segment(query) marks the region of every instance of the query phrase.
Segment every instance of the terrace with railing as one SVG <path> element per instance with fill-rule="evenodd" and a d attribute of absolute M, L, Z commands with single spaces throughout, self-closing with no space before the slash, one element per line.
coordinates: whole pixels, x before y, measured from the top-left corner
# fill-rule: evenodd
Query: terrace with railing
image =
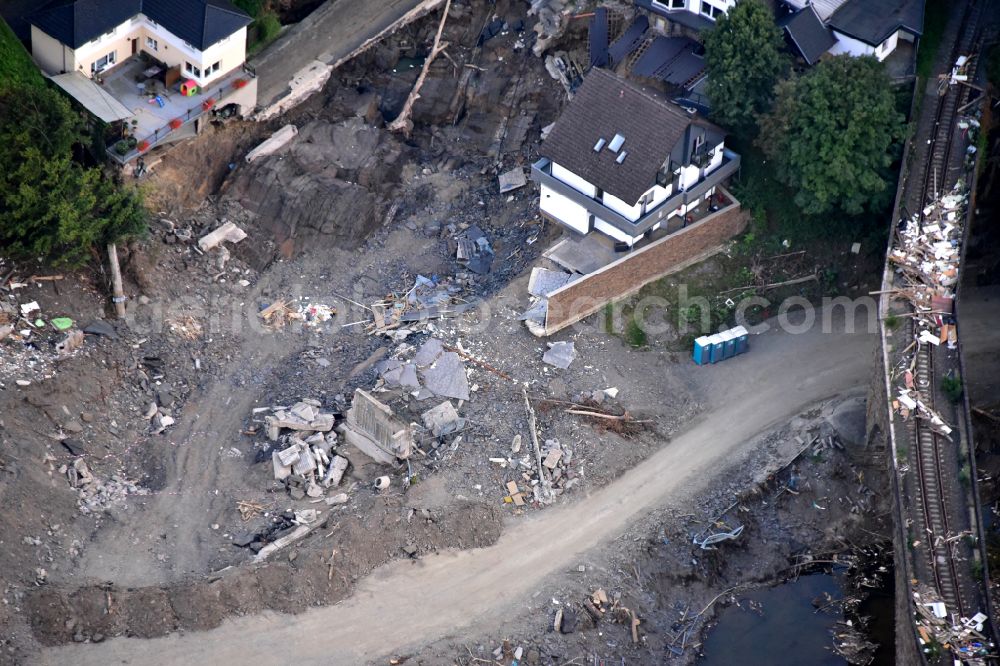
<path fill-rule="evenodd" d="M 246 94 L 248 88 L 256 88 L 255 72 L 245 65 L 237 68 L 214 80 L 204 88 L 197 88 L 193 94 L 185 95 L 180 87 L 187 79 L 183 77 L 169 85 L 165 84 L 164 69 L 150 60 L 135 56 L 95 79 L 104 90 L 133 112 L 132 118 L 120 122 L 117 136 L 112 139 L 107 147 L 107 154 L 119 164 L 126 164 L 157 146 L 191 135 L 185 128 L 189 128 L 200 118 L 231 103 L 234 97 L 256 99 Z"/>

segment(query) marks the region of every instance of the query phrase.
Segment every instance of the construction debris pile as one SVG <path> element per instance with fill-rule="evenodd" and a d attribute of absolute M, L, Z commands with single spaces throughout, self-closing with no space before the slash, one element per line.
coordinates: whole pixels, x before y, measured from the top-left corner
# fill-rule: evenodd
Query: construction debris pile
<path fill-rule="evenodd" d="M 897 272 L 897 285 L 892 295 L 909 303 L 918 331 L 915 341 L 907 349 L 919 349 L 921 345 L 946 346 L 953 351 L 957 346 L 957 331 L 954 313 L 955 288 L 958 282 L 964 217 L 968 196 L 964 182 L 960 180 L 949 194 L 943 195 L 923 209 L 922 214 L 903 221 L 898 229 L 889 257 Z M 917 354 L 913 354 L 902 373 L 903 385 L 899 387 L 897 399 L 893 401 L 893 408 L 906 420 L 914 413 L 927 420 L 938 434 L 949 437 L 951 430 L 921 397 L 919 391 L 925 387 L 914 386 L 913 375 Z"/>
<path fill-rule="evenodd" d="M 299 540 L 317 528 L 323 525 L 325 521 L 320 520 L 321 511 L 315 509 L 305 509 L 296 511 L 286 511 L 269 515 L 270 522 L 259 530 L 233 535 L 232 542 L 235 546 L 249 549 L 256 554 L 255 562 L 263 561 L 273 552 Z"/>
<path fill-rule="evenodd" d="M 604 589 L 599 588 L 589 595 L 585 596 L 580 606 L 575 606 L 571 604 L 561 605 L 555 612 L 552 625 L 554 631 L 564 634 L 571 634 L 585 627 L 580 620 L 586 620 L 594 627 L 599 626 L 602 621 L 607 620 L 614 623 L 624 624 L 630 628 L 633 645 L 640 642 L 639 626 L 641 622 L 635 612 L 621 604 L 620 594 L 613 594 L 611 599 Z M 578 610 L 581 606 L 585 614 L 582 617 Z"/>
<path fill-rule="evenodd" d="M 60 466 L 58 471 L 67 478 L 71 487 L 77 491 L 79 497 L 78 504 L 79 511 L 85 515 L 102 512 L 114 505 L 122 503 L 130 495 L 144 496 L 149 494 L 149 490 L 119 475 L 113 475 L 107 480 L 101 480 L 90 471 L 84 459 L 78 457 L 73 463 Z M 48 463 L 55 460 L 50 456 L 45 456 Z"/>
<path fill-rule="evenodd" d="M 983 634 L 984 624 L 988 618 L 984 613 L 978 612 L 972 617 L 959 617 L 955 612 L 949 612 L 944 602 L 938 599 L 933 592 L 914 592 L 915 621 L 920 643 L 925 654 L 932 655 L 942 650 L 950 650 L 957 661 L 972 663 L 986 663 L 985 659 L 995 658 L 995 645 Z"/>
<path fill-rule="evenodd" d="M 71 356 L 84 345 L 86 328 L 81 330 L 73 319 L 58 315 L 52 316 L 46 315 L 38 301 L 23 301 L 17 297 L 17 292 L 33 283 L 63 280 L 63 275 L 45 276 L 32 276 L 22 281 L 16 278 L 12 269 L 0 278 L 0 291 L 7 291 L 7 300 L 0 300 L 0 383 L 9 378 L 22 387 L 29 386 L 33 380 L 54 377 L 54 362 L 63 360 Z M 0 269 L 4 265 L 0 259 Z"/>
<path fill-rule="evenodd" d="M 336 309 L 323 303 L 313 303 L 301 297 L 296 303 L 288 299 L 279 299 L 262 308 L 257 314 L 267 327 L 275 329 L 281 328 L 293 321 L 296 321 L 309 328 L 316 329 L 336 315 Z"/>
<path fill-rule="evenodd" d="M 284 482 L 292 499 L 317 498 L 323 497 L 329 488 L 338 488 L 348 467 L 348 460 L 335 452 L 339 437 L 333 430 L 335 415 L 320 411 L 321 402 L 310 399 L 305 399 L 289 407 L 260 408 L 275 413 L 265 416 L 264 420 L 268 440 L 281 443 L 281 447 L 272 450 L 271 457 L 275 480 Z"/>
<path fill-rule="evenodd" d="M 368 334 L 385 335 L 398 342 L 404 340 L 415 331 L 415 326 L 430 319 L 456 317 L 476 306 L 476 301 L 465 300 L 461 297 L 470 281 L 462 276 L 440 278 L 418 275 L 412 287 L 404 294 L 390 294 L 378 302 L 371 304 L 372 321 L 365 326 Z M 463 250 L 461 256 L 478 267 L 488 266 L 483 253 L 477 254 L 478 244 L 472 244 Z M 488 253 L 489 263 L 493 262 L 491 248 Z"/>

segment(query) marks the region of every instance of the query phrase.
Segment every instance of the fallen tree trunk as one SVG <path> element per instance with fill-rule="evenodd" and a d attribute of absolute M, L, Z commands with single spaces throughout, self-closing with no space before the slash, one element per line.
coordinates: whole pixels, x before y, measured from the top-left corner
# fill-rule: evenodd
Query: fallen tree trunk
<path fill-rule="evenodd" d="M 395 132 L 403 132 L 404 135 L 409 136 L 413 128 L 413 124 L 411 118 L 413 105 L 420 97 L 419 92 L 426 78 L 430 67 L 434 60 L 450 44 L 441 40 L 450 7 L 451 0 L 446 0 L 441 19 L 430 54 L 426 58 L 421 72 L 405 102 L 399 116 L 388 125 L 389 130 Z"/>

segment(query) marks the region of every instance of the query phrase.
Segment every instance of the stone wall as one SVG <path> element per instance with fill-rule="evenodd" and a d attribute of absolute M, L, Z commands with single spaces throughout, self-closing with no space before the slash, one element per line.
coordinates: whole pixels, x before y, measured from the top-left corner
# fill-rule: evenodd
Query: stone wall
<path fill-rule="evenodd" d="M 631 295 L 647 284 L 719 251 L 725 242 L 743 231 L 749 218 L 748 212 L 741 210 L 740 203 L 727 192 L 732 204 L 677 232 L 667 236 L 598 270 L 550 294 L 545 325 L 545 335 L 549 335 L 586 317 L 602 308 L 605 304 Z"/>

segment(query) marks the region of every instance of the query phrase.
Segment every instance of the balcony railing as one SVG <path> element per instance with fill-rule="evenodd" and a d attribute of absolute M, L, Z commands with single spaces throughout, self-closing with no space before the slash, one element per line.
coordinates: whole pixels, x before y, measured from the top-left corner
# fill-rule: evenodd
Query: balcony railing
<path fill-rule="evenodd" d="M 582 206 L 590 213 L 615 227 L 624 233 L 634 237 L 642 235 L 657 222 L 666 219 L 666 214 L 661 217 L 660 213 L 674 210 L 705 195 L 708 191 L 738 171 L 741 159 L 739 155 L 728 149 L 724 149 L 722 162 L 707 175 L 702 168 L 698 182 L 684 190 L 676 191 L 664 201 L 654 208 L 650 209 L 636 221 L 632 221 L 618 213 L 601 202 L 578 191 L 552 175 L 552 164 L 548 158 L 541 158 L 532 165 L 532 179 Z"/>
<path fill-rule="evenodd" d="M 252 79 L 256 77 L 255 70 L 244 64 L 240 69 L 234 70 L 213 88 L 201 92 L 199 98 L 203 101 L 199 105 L 189 108 L 183 116 L 174 119 L 142 138 L 136 137 L 138 144 L 123 155 L 114 148 L 118 141 L 107 147 L 108 155 L 121 164 L 125 164 L 141 155 L 149 152 L 152 148 L 173 138 L 176 132 L 211 111 L 225 105 L 224 100 L 244 87 L 236 82 L 244 81 L 247 86 L 246 78 Z M 205 103 L 212 99 L 211 105 Z"/>

